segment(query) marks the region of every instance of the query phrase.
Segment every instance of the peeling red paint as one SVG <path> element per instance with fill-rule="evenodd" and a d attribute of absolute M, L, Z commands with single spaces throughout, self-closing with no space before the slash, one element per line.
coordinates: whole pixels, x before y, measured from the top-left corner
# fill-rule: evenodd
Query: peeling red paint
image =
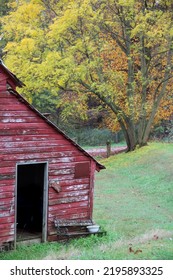
<path fill-rule="evenodd" d="M 100 164 L 56 127 L 18 94 L 15 90 L 15 82 L 20 84 L 18 79 L 10 72 L 3 69 L 3 65 L 0 63 L 0 248 L 3 243 L 14 241 L 15 237 L 15 196 L 16 174 L 16 165 L 26 163 L 35 163 L 48 162 L 48 178 L 49 182 L 48 197 L 48 240 L 56 239 L 56 230 L 54 226 L 54 219 L 92 219 L 93 197 L 93 179 L 96 168 L 99 170 L 103 168 Z M 84 178 L 79 174 L 82 174 L 81 169 L 75 179 L 75 174 L 80 167 L 80 163 L 88 167 Z M 14 91 L 6 89 L 6 82 L 10 77 L 14 86 Z M 58 192 L 54 187 L 58 185 Z"/>

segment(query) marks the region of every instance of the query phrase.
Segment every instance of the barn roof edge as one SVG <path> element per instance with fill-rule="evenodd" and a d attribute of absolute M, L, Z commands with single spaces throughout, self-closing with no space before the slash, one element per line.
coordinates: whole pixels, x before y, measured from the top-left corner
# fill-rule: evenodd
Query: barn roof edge
<path fill-rule="evenodd" d="M 0 60 L 0 66 L 2 66 L 4 71 L 7 73 L 16 85 L 16 86 L 21 87 L 25 86 L 25 84 L 16 77 L 17 76 L 13 74 L 5 65 L 1 59 Z"/>

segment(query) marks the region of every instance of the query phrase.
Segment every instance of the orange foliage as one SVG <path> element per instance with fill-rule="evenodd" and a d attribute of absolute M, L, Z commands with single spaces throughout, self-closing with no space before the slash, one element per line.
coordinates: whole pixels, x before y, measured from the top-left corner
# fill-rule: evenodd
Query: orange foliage
<path fill-rule="evenodd" d="M 127 63 L 128 65 L 127 57 L 121 49 L 116 43 L 116 42 L 107 36 L 106 41 L 107 39 L 108 45 L 102 52 L 101 56 L 104 61 L 104 73 L 110 73 L 108 72 L 113 71 L 120 74 L 122 82 L 112 80 L 117 93 L 115 99 L 115 103 L 119 105 L 127 114 L 128 110 L 126 91 L 127 90 L 128 68 Z M 147 91 L 146 113 L 149 116 L 153 108 L 153 103 L 155 96 L 155 91 L 158 85 L 160 80 L 162 80 L 165 72 L 166 58 L 164 55 L 161 59 L 161 63 L 156 66 L 158 67 L 151 67 L 150 77 L 152 77 L 148 84 Z M 134 109 L 134 116 L 137 122 L 139 116 L 140 110 L 140 105 L 142 101 L 142 78 L 140 68 L 140 61 L 139 52 L 136 56 L 135 51 L 132 51 L 135 72 L 134 70 L 135 78 L 134 76 L 135 84 Z M 155 118 L 154 125 L 158 123 L 162 120 L 167 120 L 172 116 L 173 108 L 172 95 L 173 85 L 170 81 L 167 87 L 167 93 L 161 102 L 160 106 Z M 120 131 L 120 126 L 117 120 L 115 120 L 114 113 L 108 109 L 108 114 L 105 115 L 103 119 L 103 126 L 105 125 L 113 131 Z M 137 45 L 139 41 L 138 38 L 133 38 L 132 42 Z"/>

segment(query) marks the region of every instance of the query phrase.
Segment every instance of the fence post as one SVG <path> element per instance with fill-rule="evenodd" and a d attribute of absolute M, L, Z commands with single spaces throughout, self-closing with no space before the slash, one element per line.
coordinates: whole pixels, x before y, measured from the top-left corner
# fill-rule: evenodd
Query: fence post
<path fill-rule="evenodd" d="M 111 153 L 111 142 L 109 141 L 108 140 L 106 144 L 107 148 L 107 158 L 110 157 Z"/>

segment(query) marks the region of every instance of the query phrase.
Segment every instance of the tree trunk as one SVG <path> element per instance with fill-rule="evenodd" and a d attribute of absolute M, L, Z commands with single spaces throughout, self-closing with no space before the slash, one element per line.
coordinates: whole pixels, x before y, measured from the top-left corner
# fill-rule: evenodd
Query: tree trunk
<path fill-rule="evenodd" d="M 121 121 L 123 120 L 119 121 L 121 127 L 126 141 L 127 147 L 127 152 L 135 150 L 135 149 L 137 145 L 138 144 L 136 139 L 135 128 L 132 122 L 129 119 L 127 122 L 127 119 L 125 124 Z"/>

